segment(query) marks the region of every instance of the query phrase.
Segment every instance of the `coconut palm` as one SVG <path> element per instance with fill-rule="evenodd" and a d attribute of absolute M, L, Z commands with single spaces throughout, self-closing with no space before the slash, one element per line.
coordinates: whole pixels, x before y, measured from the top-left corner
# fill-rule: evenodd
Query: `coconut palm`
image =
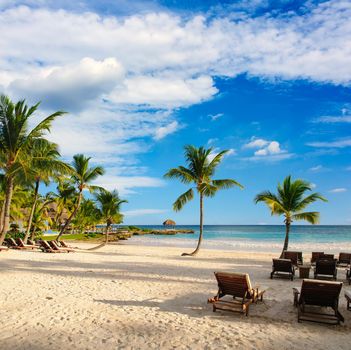
<path fill-rule="evenodd" d="M 117 191 L 110 192 L 102 189 L 95 195 L 101 220 L 106 223 L 105 240 L 104 245 L 108 244 L 108 233 L 110 228 L 113 223 L 117 223 L 118 224 L 122 222 L 123 216 L 120 212 L 120 208 L 122 203 L 127 203 L 127 201 L 120 199 Z"/>
<path fill-rule="evenodd" d="M 28 152 L 33 141 L 43 137 L 45 132 L 50 131 L 51 124 L 55 118 L 65 113 L 60 111 L 54 113 L 45 118 L 34 127 L 33 129 L 29 130 L 28 125 L 29 120 L 37 110 L 39 103 L 33 106 L 29 107 L 25 104 L 25 100 L 18 101 L 17 103 L 12 102 L 7 96 L 1 94 L 0 99 L 0 156 L 2 165 L 6 179 L 6 186 L 4 212 L 4 217 L 2 231 L 0 237 L 0 245 L 3 242 L 5 235 L 9 228 L 11 202 L 13 193 L 14 179 L 15 173 L 21 168 L 20 158 Z"/>
<path fill-rule="evenodd" d="M 83 199 L 79 210 L 77 214 L 72 222 L 76 228 L 77 228 L 82 232 L 86 229 L 96 225 L 99 222 L 100 218 L 100 213 L 93 200 L 89 199 Z"/>
<path fill-rule="evenodd" d="M 304 220 L 312 224 L 317 224 L 319 221 L 320 212 L 305 212 L 303 211 L 308 205 L 317 201 L 318 200 L 327 201 L 320 193 L 312 193 L 306 196 L 305 193 L 312 190 L 311 184 L 309 182 L 299 179 L 292 181 L 289 174 L 284 180 L 282 185 L 278 183 L 277 194 L 267 191 L 262 192 L 255 197 L 255 203 L 263 202 L 268 206 L 271 211 L 271 215 L 283 215 L 286 229 L 283 249 L 281 255 L 282 257 L 284 251 L 288 249 L 290 227 L 293 221 L 300 220 Z"/>
<path fill-rule="evenodd" d="M 26 244 L 30 233 L 33 215 L 35 211 L 35 207 L 37 202 L 39 190 L 40 182 L 44 182 L 44 184 L 48 185 L 53 177 L 64 174 L 69 174 L 73 169 L 66 163 L 59 159 L 60 155 L 57 144 L 48 141 L 44 139 L 36 139 L 31 146 L 30 158 L 24 163 L 27 165 L 23 172 L 29 173 L 26 168 L 30 168 L 30 172 L 29 179 L 32 185 L 34 185 L 33 199 L 31 204 L 31 208 L 28 219 L 26 232 L 25 234 L 24 241 Z"/>
<path fill-rule="evenodd" d="M 101 166 L 89 167 L 89 162 L 92 157 L 87 157 L 81 154 L 77 154 L 73 156 L 73 161 L 72 165 L 73 169 L 72 180 L 74 183 L 78 193 L 77 197 L 77 201 L 75 207 L 73 211 L 62 227 L 59 234 L 56 238 L 57 241 L 69 225 L 77 213 L 79 209 L 83 196 L 83 190 L 87 189 L 92 192 L 100 187 L 89 184 L 99 176 L 104 174 L 104 170 Z"/>
<path fill-rule="evenodd" d="M 232 179 L 226 179 L 216 180 L 212 179 L 218 166 L 221 162 L 224 155 L 229 151 L 225 150 L 213 156 L 213 148 L 206 149 L 203 147 L 197 148 L 191 145 L 184 146 L 185 152 L 185 156 L 187 167 L 181 166 L 171 169 L 164 175 L 166 178 L 177 179 L 186 184 L 194 184 L 194 187 L 191 188 L 177 198 L 173 205 L 173 209 L 177 211 L 181 210 L 186 203 L 194 198 L 194 188 L 199 195 L 200 205 L 200 230 L 198 243 L 196 249 L 191 253 L 184 253 L 181 255 L 195 255 L 199 251 L 202 240 L 203 232 L 203 201 L 204 197 L 214 197 L 218 190 L 230 188 L 236 186 L 243 188 L 241 184 Z"/>

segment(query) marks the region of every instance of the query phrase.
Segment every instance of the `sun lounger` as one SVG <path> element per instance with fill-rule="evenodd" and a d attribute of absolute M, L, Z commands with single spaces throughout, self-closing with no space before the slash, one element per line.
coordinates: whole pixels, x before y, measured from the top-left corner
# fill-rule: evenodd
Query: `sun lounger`
<path fill-rule="evenodd" d="M 283 256 L 284 259 L 290 259 L 293 263 L 293 265 L 297 267 L 298 265 L 302 265 L 303 263 L 303 261 L 302 252 L 292 251 L 284 251 Z"/>
<path fill-rule="evenodd" d="M 311 264 L 315 264 L 315 263 L 320 257 L 321 256 L 325 255 L 324 254 L 324 252 L 312 252 L 311 263 Z"/>
<path fill-rule="evenodd" d="M 347 310 L 351 311 L 351 305 L 350 307 L 351 301 L 351 291 L 345 291 L 345 296 L 347 303 Z"/>
<path fill-rule="evenodd" d="M 350 265 L 351 257 L 351 253 L 340 252 L 339 255 L 338 262 L 337 260 L 337 265 L 341 267 L 348 267 Z"/>
<path fill-rule="evenodd" d="M 74 252 L 75 250 L 71 248 L 59 247 L 56 241 L 54 240 L 50 241 L 48 241 L 49 244 L 53 250 L 56 250 L 64 252 Z"/>
<path fill-rule="evenodd" d="M 273 263 L 272 270 L 270 277 L 272 279 L 274 275 L 288 276 L 291 280 L 293 280 L 295 275 L 295 269 L 293 263 L 290 259 L 273 259 Z"/>
<path fill-rule="evenodd" d="M 32 240 L 28 239 L 27 241 L 29 245 L 34 245 L 38 247 L 39 246 L 41 245 Z"/>
<path fill-rule="evenodd" d="M 318 322 L 332 324 L 340 324 L 340 322 L 344 322 L 344 318 L 340 313 L 338 309 L 339 296 L 342 286 L 342 282 L 334 282 L 304 279 L 300 291 L 297 288 L 293 288 L 294 298 L 294 304 L 298 309 L 298 322 L 304 320 L 314 322 Z M 334 311 L 332 313 L 328 313 L 326 308 L 330 308 Z"/>
<path fill-rule="evenodd" d="M 51 247 L 47 241 L 43 240 L 42 240 L 38 243 L 40 243 L 40 248 L 43 252 L 52 253 L 62 253 L 62 251 L 56 250 L 55 250 Z"/>
<path fill-rule="evenodd" d="M 346 271 L 346 278 L 348 281 L 350 286 L 351 282 L 351 267 L 347 270 Z"/>
<path fill-rule="evenodd" d="M 74 248 L 70 246 L 64 241 L 59 241 L 60 246 L 63 248 L 67 248 L 72 250 L 73 252 L 74 250 Z"/>
<path fill-rule="evenodd" d="M 21 238 L 17 238 L 16 241 L 17 245 L 21 248 L 26 249 L 35 249 L 38 247 L 35 245 L 25 244 Z"/>
<path fill-rule="evenodd" d="M 5 240 L 8 247 L 12 249 L 26 249 L 21 247 L 20 247 L 13 238 L 8 238 Z"/>
<path fill-rule="evenodd" d="M 324 259 L 320 259 L 316 261 L 316 264 L 314 272 L 314 278 L 321 278 L 319 277 L 326 278 L 331 278 L 335 280 L 336 280 L 337 276 L 337 263 L 336 259 L 332 260 Z"/>
<path fill-rule="evenodd" d="M 214 297 L 207 300 L 213 304 L 213 313 L 218 309 L 244 313 L 247 317 L 249 312 L 249 305 L 263 300 L 264 289 L 260 291 L 257 287 L 252 288 L 249 275 L 247 274 L 220 272 L 215 272 L 215 276 L 218 284 L 218 294 Z M 227 295 L 231 296 L 234 298 L 230 300 L 220 299 Z"/>

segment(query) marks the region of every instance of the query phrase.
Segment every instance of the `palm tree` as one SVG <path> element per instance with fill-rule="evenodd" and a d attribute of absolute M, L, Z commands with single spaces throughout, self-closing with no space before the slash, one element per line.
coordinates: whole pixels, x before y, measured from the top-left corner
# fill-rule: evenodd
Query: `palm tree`
<path fill-rule="evenodd" d="M 29 161 L 25 163 L 30 169 L 30 181 L 34 183 L 33 199 L 28 219 L 27 227 L 24 239 L 25 244 L 26 243 L 30 233 L 33 215 L 34 213 L 38 197 L 40 182 L 43 182 L 48 185 L 52 177 L 72 172 L 72 168 L 67 164 L 59 159 L 60 155 L 57 144 L 48 141 L 44 139 L 38 139 L 33 142 L 31 149 L 30 157 Z"/>
<path fill-rule="evenodd" d="M 314 193 L 304 196 L 306 192 L 312 190 L 311 183 L 298 179 L 292 182 L 290 174 L 284 180 L 282 185 L 278 183 L 277 194 L 267 191 L 262 192 L 255 197 L 255 203 L 263 202 L 268 206 L 271 211 L 271 215 L 283 215 L 286 228 L 285 240 L 281 256 L 283 256 L 284 251 L 288 249 L 290 228 L 291 224 L 294 220 L 304 220 L 312 224 L 317 224 L 319 221 L 320 212 L 303 212 L 304 209 L 310 204 L 318 200 L 327 201 L 320 193 Z"/>
<path fill-rule="evenodd" d="M 199 195 L 200 203 L 200 230 L 198 243 L 196 249 L 191 253 L 182 253 L 183 256 L 195 255 L 199 250 L 202 241 L 203 231 L 203 197 L 213 197 L 218 190 L 230 188 L 236 186 L 243 188 L 241 184 L 232 179 L 213 180 L 212 177 L 215 173 L 217 167 L 221 162 L 224 155 L 229 151 L 225 150 L 213 156 L 213 148 L 206 149 L 203 147 L 197 148 L 191 145 L 184 146 L 185 152 L 185 156 L 187 167 L 181 166 L 169 170 L 164 176 L 167 178 L 177 179 L 185 184 L 189 184 L 193 183 L 196 190 Z M 187 202 L 193 199 L 194 195 L 193 187 L 191 188 L 177 198 L 173 205 L 173 209 L 176 211 L 180 211 Z"/>
<path fill-rule="evenodd" d="M 72 162 L 73 170 L 72 179 L 78 191 L 77 200 L 75 207 L 73 211 L 65 223 L 62 227 L 56 239 L 58 241 L 65 230 L 69 225 L 77 213 L 81 203 L 83 196 L 83 190 L 87 189 L 91 192 L 100 188 L 98 186 L 94 186 L 89 184 L 99 176 L 104 174 L 104 170 L 101 166 L 89 167 L 89 162 L 92 157 L 86 157 L 81 154 L 76 154 L 73 158 L 73 164 Z"/>
<path fill-rule="evenodd" d="M 106 223 L 105 240 L 104 245 L 108 244 L 108 235 L 109 229 L 113 223 L 122 223 L 123 216 L 120 212 L 120 207 L 122 203 L 127 203 L 127 201 L 120 199 L 117 190 L 110 192 L 102 189 L 97 193 L 96 198 L 97 202 L 101 220 L 102 220 Z"/>
<path fill-rule="evenodd" d="M 77 214 L 72 222 L 74 225 L 76 227 L 82 232 L 87 229 L 91 227 L 96 225 L 99 221 L 100 212 L 96 206 L 94 201 L 90 199 L 83 199 L 79 210 Z"/>
<path fill-rule="evenodd" d="M 13 193 L 14 179 L 15 173 L 21 168 L 20 158 L 28 152 L 33 141 L 43 137 L 46 131 L 50 131 L 51 125 L 54 119 L 59 116 L 65 113 L 59 110 L 45 118 L 31 130 L 28 129 L 28 123 L 30 119 L 37 110 L 39 103 L 33 106 L 29 107 L 25 104 L 25 100 L 18 101 L 17 103 L 13 103 L 7 96 L 1 94 L 0 99 L 0 150 L 3 168 L 6 179 L 6 186 L 4 210 L 4 215 L 3 225 L 0 237 L 0 245 L 3 242 L 5 235 L 9 228 L 11 202 Z"/>

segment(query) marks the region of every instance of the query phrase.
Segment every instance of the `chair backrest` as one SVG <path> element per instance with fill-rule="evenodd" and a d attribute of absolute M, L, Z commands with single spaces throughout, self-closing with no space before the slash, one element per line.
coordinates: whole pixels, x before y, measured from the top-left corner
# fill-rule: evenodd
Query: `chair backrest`
<path fill-rule="evenodd" d="M 66 243 L 65 241 L 59 241 L 59 243 L 60 243 L 62 247 L 69 248 L 69 247 Z"/>
<path fill-rule="evenodd" d="M 22 239 L 21 238 L 17 238 L 16 240 L 16 244 L 17 242 L 18 246 L 22 247 L 25 247 L 25 245 Z"/>
<path fill-rule="evenodd" d="M 321 256 L 325 255 L 324 254 L 324 252 L 312 252 L 311 263 L 313 263 L 317 261 L 320 257 Z"/>
<path fill-rule="evenodd" d="M 10 245 L 14 247 L 18 247 L 18 245 L 14 239 L 12 238 L 8 238 L 8 241 Z"/>
<path fill-rule="evenodd" d="M 57 245 L 56 241 L 52 240 L 53 241 L 48 241 L 48 242 L 50 246 L 53 250 L 60 250 L 59 246 Z"/>
<path fill-rule="evenodd" d="M 252 296 L 250 295 L 252 289 L 250 280 L 248 274 L 233 273 L 221 272 L 215 272 L 215 276 L 217 280 L 219 288 L 221 292 L 227 295 L 231 295 L 235 297 L 239 297 L 243 298 Z"/>
<path fill-rule="evenodd" d="M 326 259 L 318 259 L 316 262 L 316 274 L 329 275 L 334 275 L 337 267 L 336 268 L 337 263 L 335 259 L 334 260 Z"/>
<path fill-rule="evenodd" d="M 41 239 L 40 244 L 45 250 L 51 251 L 52 249 L 48 242 L 44 240 L 42 240 Z"/>
<path fill-rule="evenodd" d="M 286 272 L 292 272 L 293 268 L 293 263 L 291 259 L 272 259 L 273 261 L 273 267 L 275 271 Z"/>
<path fill-rule="evenodd" d="M 334 260 L 334 254 L 325 254 L 323 253 L 319 258 L 319 259 L 328 260 Z"/>
<path fill-rule="evenodd" d="M 339 263 L 350 264 L 351 258 L 351 253 L 347 253 L 341 252 L 340 251 L 338 261 Z"/>
<path fill-rule="evenodd" d="M 283 256 L 284 259 L 290 259 L 295 266 L 299 265 L 298 264 L 299 258 L 299 252 L 291 251 L 284 251 Z M 302 256 L 302 253 L 301 254 Z"/>
<path fill-rule="evenodd" d="M 299 300 L 299 303 L 304 303 L 308 305 L 325 306 L 329 306 L 333 307 L 337 306 L 340 293 L 342 286 L 342 282 L 333 282 L 317 280 L 304 279 L 302 283 L 301 292 Z"/>

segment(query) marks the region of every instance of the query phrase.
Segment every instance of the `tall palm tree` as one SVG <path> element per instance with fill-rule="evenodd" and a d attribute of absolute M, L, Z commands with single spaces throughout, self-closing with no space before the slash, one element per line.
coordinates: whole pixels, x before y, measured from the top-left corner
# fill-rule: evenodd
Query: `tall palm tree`
<path fill-rule="evenodd" d="M 62 227 L 56 239 L 57 241 L 69 225 L 77 213 L 81 203 L 83 196 L 83 190 L 87 189 L 92 192 L 100 187 L 89 184 L 99 176 L 104 174 L 104 170 L 101 166 L 89 167 L 89 162 L 92 157 L 87 157 L 81 154 L 77 154 L 73 156 L 73 161 L 72 165 L 73 169 L 72 179 L 77 189 L 78 194 L 76 203 L 73 211 L 65 223 Z"/>
<path fill-rule="evenodd" d="M 59 159 L 60 155 L 57 144 L 48 141 L 44 139 L 38 139 L 33 142 L 31 149 L 30 158 L 25 164 L 30 168 L 30 182 L 34 183 L 33 199 L 28 219 L 26 232 L 25 234 L 24 241 L 26 244 L 31 230 L 32 220 L 38 198 L 40 182 L 44 182 L 47 186 L 54 175 L 55 176 L 72 173 L 72 168 L 66 163 Z"/>
<path fill-rule="evenodd" d="M 200 205 L 200 230 L 198 243 L 196 249 L 191 253 L 183 253 L 182 256 L 195 255 L 199 251 L 202 240 L 203 232 L 203 201 L 204 197 L 214 197 L 218 190 L 230 188 L 236 186 L 243 188 L 241 184 L 232 179 L 226 179 L 216 180 L 212 179 L 218 166 L 221 162 L 224 155 L 229 151 L 225 150 L 213 156 L 213 148 L 206 149 L 203 147 L 198 148 L 191 145 L 184 146 L 185 152 L 185 156 L 187 167 L 181 166 L 169 170 L 164 176 L 167 178 L 177 179 L 186 184 L 194 184 L 194 187 L 188 190 L 177 198 L 173 205 L 173 209 L 176 211 L 180 211 L 187 202 L 194 198 L 194 188 L 199 195 Z"/>
<path fill-rule="evenodd" d="M 100 213 L 100 217 L 106 224 L 105 236 L 105 240 L 104 245 L 108 244 L 108 235 L 110 227 L 114 223 L 122 223 L 123 216 L 120 212 L 120 208 L 122 203 L 127 203 L 127 201 L 120 199 L 117 190 L 111 192 L 101 189 L 96 195 L 96 199 L 98 207 Z"/>
<path fill-rule="evenodd" d="M 100 214 L 99 210 L 96 206 L 94 201 L 90 199 L 83 199 L 82 204 L 81 202 L 80 208 L 77 214 L 72 222 L 76 228 L 77 228 L 82 232 L 87 229 L 91 227 L 96 225 L 99 222 L 100 218 L 99 219 Z"/>
<path fill-rule="evenodd" d="M 37 110 L 39 103 L 33 106 L 29 107 L 25 104 L 25 100 L 18 101 L 17 103 L 13 103 L 8 96 L 0 95 L 0 156 L 3 162 L 4 175 L 6 176 L 6 187 L 4 211 L 4 217 L 2 231 L 0 237 L 0 245 L 3 242 L 5 235 L 9 228 L 10 216 L 10 210 L 13 191 L 15 173 L 21 168 L 20 157 L 28 152 L 33 140 L 44 137 L 45 132 L 50 131 L 51 125 L 54 119 L 65 112 L 58 111 L 50 115 L 37 124 L 33 129 L 29 130 L 28 125 L 29 120 Z"/>
<path fill-rule="evenodd" d="M 290 227 L 293 221 L 298 220 L 304 220 L 312 224 L 317 224 L 319 221 L 320 212 L 304 212 L 303 210 L 310 204 L 318 200 L 327 201 L 320 193 L 312 193 L 306 196 L 305 193 L 312 190 L 311 184 L 309 182 L 299 179 L 292 181 L 289 174 L 284 180 L 282 185 L 278 183 L 277 194 L 267 191 L 262 192 L 255 197 L 255 203 L 263 202 L 268 206 L 271 211 L 271 215 L 283 215 L 286 229 L 284 244 L 281 256 L 283 256 L 284 251 L 288 249 Z"/>

